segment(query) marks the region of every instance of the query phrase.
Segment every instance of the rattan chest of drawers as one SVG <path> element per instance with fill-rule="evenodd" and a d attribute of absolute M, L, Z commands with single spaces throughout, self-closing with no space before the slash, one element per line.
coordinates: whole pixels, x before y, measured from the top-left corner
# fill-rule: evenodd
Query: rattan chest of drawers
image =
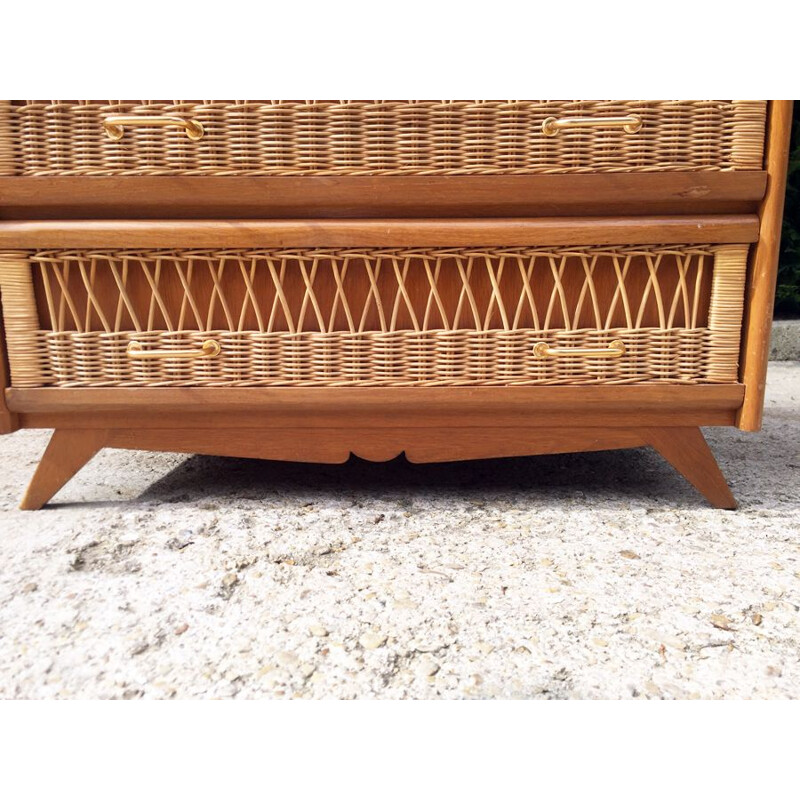
<path fill-rule="evenodd" d="M 22 506 L 38 509 L 99 449 L 106 446 L 338 463 L 350 457 L 431 461 L 653 445 L 715 505 L 733 507 L 735 502 L 700 432 L 702 424 L 759 428 L 792 104 L 781 101 L 181 102 L 0 101 L 0 287 L 5 335 L 0 424 L 5 433 L 22 426 L 56 428 Z"/>

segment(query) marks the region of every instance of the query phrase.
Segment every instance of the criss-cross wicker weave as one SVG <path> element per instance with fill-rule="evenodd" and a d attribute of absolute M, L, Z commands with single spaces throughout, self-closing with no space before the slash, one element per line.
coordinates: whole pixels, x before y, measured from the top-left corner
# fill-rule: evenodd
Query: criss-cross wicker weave
<path fill-rule="evenodd" d="M 322 385 L 502 385 L 736 381 L 747 246 L 452 249 L 365 249 L 85 252 L 0 253 L 0 279 L 13 386 Z M 138 361 L 126 351 L 133 340 L 144 350 L 198 350 L 208 337 L 221 343 L 219 356 L 185 361 L 169 357 Z M 622 358 L 564 354 L 551 358 L 537 358 L 533 347 L 540 340 L 559 348 L 607 348 L 616 339 L 625 343 Z"/>
<path fill-rule="evenodd" d="M 471 175 L 680 170 L 753 170 L 762 168 L 766 101 L 419 101 L 132 101 L 0 101 L 0 175 L 276 175 Z M 131 127 L 117 142 L 105 135 L 103 121 L 118 114 L 139 116 L 168 115 L 193 120 L 201 124 L 205 135 L 195 142 L 180 127 Z M 571 120 L 589 117 L 600 125 L 596 128 L 564 129 L 554 136 L 546 136 L 542 126 L 548 118 Z M 641 119 L 641 129 L 633 133 L 603 125 L 603 120 L 630 115 Z"/>

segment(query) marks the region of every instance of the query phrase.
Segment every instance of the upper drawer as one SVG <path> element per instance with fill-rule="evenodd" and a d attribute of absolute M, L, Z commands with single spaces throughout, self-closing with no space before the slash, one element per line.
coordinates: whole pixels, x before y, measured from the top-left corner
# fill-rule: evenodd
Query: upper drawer
<path fill-rule="evenodd" d="M 767 101 L 629 101 L 272 101 L 132 102 L 102 101 L 0 101 L 0 175 L 272 175 L 518 175 L 552 173 L 761 170 Z"/>

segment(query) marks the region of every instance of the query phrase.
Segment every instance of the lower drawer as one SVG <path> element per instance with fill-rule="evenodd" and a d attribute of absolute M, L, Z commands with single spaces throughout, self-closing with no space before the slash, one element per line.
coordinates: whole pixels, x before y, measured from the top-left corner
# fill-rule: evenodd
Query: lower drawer
<path fill-rule="evenodd" d="M 0 286 L 12 381 L 14 387 L 189 386 L 481 386 L 553 384 L 736 383 L 737 377 L 747 245 L 451 248 L 355 248 L 196 250 L 19 251 L 0 254 Z"/>

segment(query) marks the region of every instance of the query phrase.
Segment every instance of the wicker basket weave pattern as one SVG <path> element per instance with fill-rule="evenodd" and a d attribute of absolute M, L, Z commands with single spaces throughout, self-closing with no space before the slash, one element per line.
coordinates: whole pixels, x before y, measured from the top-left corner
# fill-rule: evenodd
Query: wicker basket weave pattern
<path fill-rule="evenodd" d="M 682 170 L 753 170 L 762 168 L 766 101 L 239 101 L 167 102 L 145 101 L 0 101 L 0 175 L 276 175 L 479 175 Z M 118 142 L 106 136 L 102 124 L 107 117 L 118 114 L 140 116 L 166 115 L 195 120 L 202 125 L 204 137 L 194 142 L 178 127 L 130 127 Z M 641 120 L 641 129 L 634 133 L 611 127 L 568 129 L 547 137 L 542 128 L 547 118 L 570 119 L 591 117 L 598 122 L 631 115 Z"/>
<path fill-rule="evenodd" d="M 747 246 L 450 249 L 328 249 L 188 251 L 21 252 L 0 254 L 0 277 L 13 386 L 344 386 L 501 385 L 628 383 L 707 383 L 736 381 Z M 209 337 L 221 344 L 220 356 L 188 360 L 131 358 L 127 351 L 133 340 L 144 350 L 198 350 Z M 622 340 L 626 352 L 619 358 L 568 353 L 571 348 L 607 349 L 616 340 Z M 543 341 L 562 352 L 555 358 L 536 357 L 533 345 Z"/>

